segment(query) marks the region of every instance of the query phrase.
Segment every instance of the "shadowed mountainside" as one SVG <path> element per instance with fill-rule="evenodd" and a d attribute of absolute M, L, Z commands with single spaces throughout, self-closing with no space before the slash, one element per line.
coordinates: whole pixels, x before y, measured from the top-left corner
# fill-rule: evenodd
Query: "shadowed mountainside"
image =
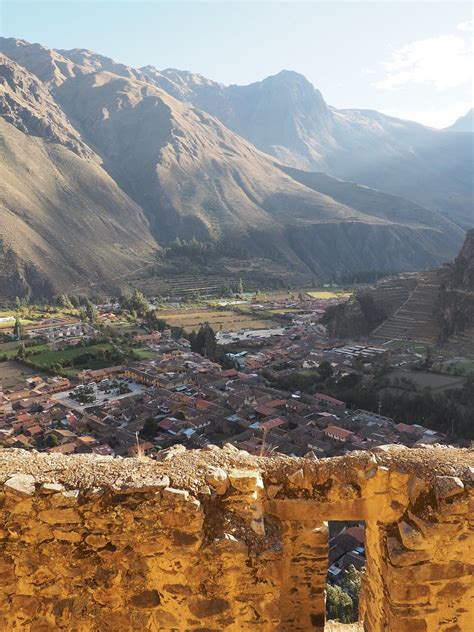
<path fill-rule="evenodd" d="M 455 134 L 454 131 L 472 131 L 472 112 L 447 130 L 437 130 L 409 121 L 397 119 L 375 111 L 351 109 L 339 110 L 327 105 L 320 92 L 301 74 L 287 70 L 246 86 L 226 86 L 189 72 L 170 69 L 161 71 L 147 65 L 141 69 L 157 85 L 179 99 L 190 103 L 217 116 L 224 124 L 287 166 L 308 170 L 323 171 L 336 177 L 354 181 L 411 199 L 424 206 L 439 210 L 465 228 L 473 226 L 472 195 L 473 136 L 469 134 Z"/>
<path fill-rule="evenodd" d="M 103 280 L 112 282 L 148 262 L 154 250 L 177 237 L 215 242 L 230 239 L 246 245 L 251 257 L 263 254 L 302 273 L 325 277 L 360 270 L 411 270 L 434 265 L 451 258 L 461 244 L 462 230 L 441 215 L 402 199 L 319 174 L 311 174 L 284 168 L 220 122 L 217 118 L 160 89 L 145 71 L 133 69 L 86 50 L 56 51 L 20 40 L 0 39 L 0 93 L 2 173 L 1 215 L 12 249 L 19 261 L 34 265 L 46 279 L 53 279 L 55 289 Z"/>

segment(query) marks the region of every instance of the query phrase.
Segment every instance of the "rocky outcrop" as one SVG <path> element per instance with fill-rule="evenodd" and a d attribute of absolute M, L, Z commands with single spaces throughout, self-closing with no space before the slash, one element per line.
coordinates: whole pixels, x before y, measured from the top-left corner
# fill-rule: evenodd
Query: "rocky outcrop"
<path fill-rule="evenodd" d="M 473 576 L 473 451 L 446 448 L 408 449 L 393 446 L 321 461 L 283 457 L 255 458 L 230 446 L 222 450 L 210 446 L 207 451 L 187 451 L 179 447 L 164 453 L 161 464 L 147 459 L 117 459 L 85 455 L 70 457 L 6 450 L 0 454 L 1 509 L 0 514 L 0 629 L 103 631 L 156 630 L 256 630 L 269 631 L 324 630 L 324 591 L 327 568 L 327 520 L 366 520 L 367 577 L 363 613 L 365 629 L 374 632 L 465 632 L 472 621 Z"/>
<path fill-rule="evenodd" d="M 453 265 L 451 280 L 451 284 L 453 288 L 474 292 L 474 229 L 467 232 L 465 241 L 463 246 Z"/>
<path fill-rule="evenodd" d="M 437 308 L 438 319 L 440 324 L 442 341 L 446 341 L 451 336 L 468 331 L 474 326 L 474 229 L 468 232 L 463 246 L 449 270 L 448 280 L 441 292 Z"/>

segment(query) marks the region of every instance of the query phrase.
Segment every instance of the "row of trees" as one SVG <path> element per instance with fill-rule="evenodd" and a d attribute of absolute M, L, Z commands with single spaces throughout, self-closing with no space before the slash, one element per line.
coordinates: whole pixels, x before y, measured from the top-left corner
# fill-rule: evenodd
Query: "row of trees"
<path fill-rule="evenodd" d="M 363 383 L 361 374 L 354 373 L 343 377 L 336 381 L 332 374 L 332 366 L 323 361 L 318 369 L 291 373 L 276 380 L 276 385 L 285 390 L 298 390 L 312 395 L 316 390 L 345 401 L 349 407 L 366 409 L 375 412 L 379 412 L 396 420 L 408 423 L 418 423 L 432 429 L 464 439 L 474 439 L 474 376 L 468 376 L 462 388 L 439 392 L 434 392 L 428 387 L 419 392 L 414 384 L 406 379 L 396 384 L 397 389 L 390 388 L 392 384 L 386 374 L 391 368 L 382 366 L 378 373 L 369 381 Z"/>

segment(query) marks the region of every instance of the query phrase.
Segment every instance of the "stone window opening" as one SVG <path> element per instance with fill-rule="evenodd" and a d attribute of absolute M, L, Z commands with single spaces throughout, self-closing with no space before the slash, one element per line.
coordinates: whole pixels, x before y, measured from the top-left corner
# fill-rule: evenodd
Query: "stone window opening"
<path fill-rule="evenodd" d="M 360 619 L 360 602 L 365 571 L 365 523 L 361 521 L 329 521 L 328 526 L 328 571 L 326 579 L 326 592 L 325 607 L 326 621 L 336 620 L 341 623 L 357 623 Z"/>

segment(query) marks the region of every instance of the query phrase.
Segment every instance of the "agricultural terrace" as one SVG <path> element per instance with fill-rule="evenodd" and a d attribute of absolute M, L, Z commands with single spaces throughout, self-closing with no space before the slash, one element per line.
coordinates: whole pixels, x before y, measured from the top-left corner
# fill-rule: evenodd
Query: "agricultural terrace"
<path fill-rule="evenodd" d="M 277 321 L 269 319 L 261 319 L 251 314 L 241 314 L 231 310 L 222 310 L 210 308 L 194 308 L 195 309 L 159 310 L 157 316 L 163 319 L 171 326 L 182 327 L 187 332 L 195 331 L 199 330 L 200 326 L 207 323 L 217 332 L 222 331 L 237 331 L 241 329 L 264 329 L 274 327 L 278 325 Z"/>

